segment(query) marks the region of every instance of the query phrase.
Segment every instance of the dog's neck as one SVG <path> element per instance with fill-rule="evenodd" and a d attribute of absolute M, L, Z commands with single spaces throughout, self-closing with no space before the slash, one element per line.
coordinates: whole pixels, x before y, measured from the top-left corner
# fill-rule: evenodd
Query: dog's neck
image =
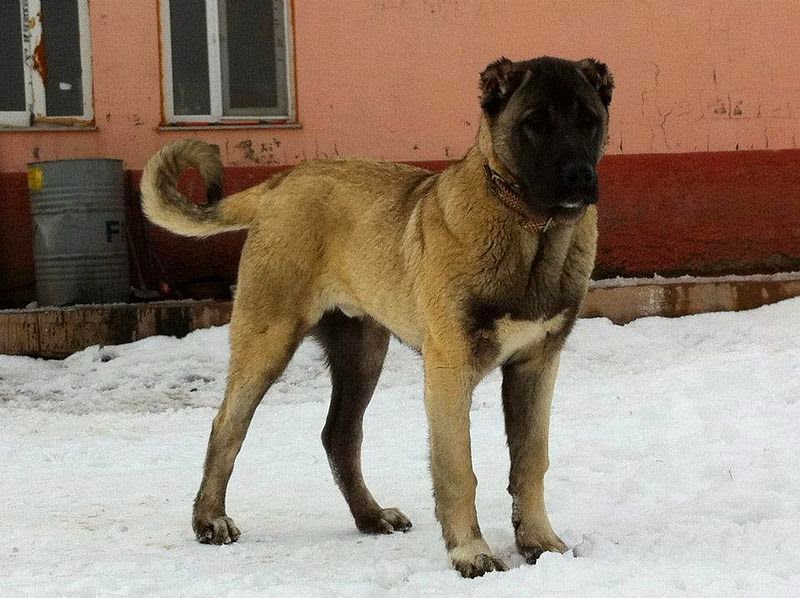
<path fill-rule="evenodd" d="M 509 182 L 490 166 L 488 162 L 484 162 L 484 170 L 489 191 L 497 199 L 520 218 L 520 226 L 531 234 L 543 234 L 553 225 L 553 218 L 535 212 L 528 206 L 524 200 L 521 189 L 517 184 Z"/>
<path fill-rule="evenodd" d="M 555 224 L 551 216 L 533 209 L 525 200 L 521 186 L 515 182 L 509 180 L 507 169 L 502 164 L 494 151 L 488 124 L 485 118 L 481 118 L 475 145 L 467 154 L 467 159 L 475 168 L 479 165 L 483 172 L 488 192 L 491 197 L 497 200 L 508 210 L 512 212 L 519 225 L 528 233 L 534 235 L 543 234 Z"/>

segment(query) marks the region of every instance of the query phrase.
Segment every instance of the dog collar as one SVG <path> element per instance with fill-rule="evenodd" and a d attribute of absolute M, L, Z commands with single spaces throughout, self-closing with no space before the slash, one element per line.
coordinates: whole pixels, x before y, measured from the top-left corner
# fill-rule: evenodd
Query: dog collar
<path fill-rule="evenodd" d="M 499 199 L 505 206 L 522 218 L 521 227 L 531 234 L 545 233 L 551 226 L 553 222 L 553 218 L 534 213 L 524 201 L 521 188 L 516 184 L 507 181 L 488 164 L 483 164 L 489 189 L 493 195 Z"/>

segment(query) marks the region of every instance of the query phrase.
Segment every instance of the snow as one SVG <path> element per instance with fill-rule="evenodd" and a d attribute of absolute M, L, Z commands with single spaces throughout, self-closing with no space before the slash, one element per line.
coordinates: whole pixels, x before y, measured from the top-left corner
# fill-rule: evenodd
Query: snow
<path fill-rule="evenodd" d="M 581 320 L 565 348 L 554 404 L 546 495 L 552 524 L 572 550 L 565 555 L 545 554 L 535 566 L 524 565 L 515 552 L 506 484 L 508 463 L 499 398 L 499 374 L 491 375 L 476 391 L 472 416 L 479 517 L 487 540 L 512 570 L 463 581 L 448 565 L 431 498 L 419 357 L 395 343 L 365 423 L 364 468 L 368 483 L 382 505 L 400 507 L 415 523 L 410 533 L 376 537 L 359 535 L 332 479 L 319 439 L 330 387 L 316 346 L 304 343 L 282 380 L 273 387 L 257 413 L 229 486 L 228 509 L 243 534 L 239 542 L 222 548 L 196 544 L 190 526 L 191 501 L 198 485 L 209 425 L 224 388 L 227 328 L 198 331 L 181 340 L 158 337 L 119 347 L 90 348 L 60 362 L 0 355 L 0 500 L 4 541 L 0 550 L 1 595 L 131 595 L 453 596 L 577 595 L 586 596 L 786 596 L 800 593 L 800 401 L 800 298 L 747 312 L 697 315 L 678 319 L 647 318 L 619 327 L 603 319 Z"/>

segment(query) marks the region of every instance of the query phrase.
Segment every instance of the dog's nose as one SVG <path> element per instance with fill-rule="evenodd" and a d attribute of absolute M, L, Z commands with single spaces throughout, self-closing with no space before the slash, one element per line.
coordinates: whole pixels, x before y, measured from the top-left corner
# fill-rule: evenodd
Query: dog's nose
<path fill-rule="evenodd" d="M 570 162 L 563 166 L 562 171 L 562 180 L 567 192 L 573 193 L 582 192 L 589 192 L 593 191 L 597 183 L 597 176 L 594 168 L 589 164 L 585 162 Z"/>

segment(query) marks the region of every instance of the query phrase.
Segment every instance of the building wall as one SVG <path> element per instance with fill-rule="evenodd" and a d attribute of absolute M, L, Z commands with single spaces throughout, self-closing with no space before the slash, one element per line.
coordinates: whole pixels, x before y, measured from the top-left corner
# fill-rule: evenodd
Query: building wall
<path fill-rule="evenodd" d="M 459 158 L 474 139 L 479 116 L 477 80 L 484 65 L 504 55 L 517 60 L 545 54 L 574 58 L 595 57 L 608 63 L 618 84 L 611 107 L 611 139 L 600 173 L 603 192 L 597 275 L 713 274 L 800 270 L 800 148 L 800 71 L 795 64 L 800 52 L 800 3 L 795 0 L 567 0 L 340 0 L 333 4 L 315 0 L 294 0 L 295 62 L 299 129 L 162 130 L 158 0 L 90 0 L 96 129 L 81 131 L 0 131 L 0 306 L 26 302 L 33 294 L 30 215 L 24 173 L 28 161 L 91 157 L 121 158 L 129 171 L 131 215 L 136 218 L 135 181 L 148 156 L 165 142 L 190 135 L 221 145 L 229 191 L 245 187 L 279 167 L 319 156 L 364 156 L 414 162 L 444 162 Z M 210 241 L 182 241 L 152 230 L 134 268 L 156 264 L 144 278 L 177 281 L 234 277 L 239 238 Z"/>
<path fill-rule="evenodd" d="M 477 78 L 484 65 L 502 55 L 521 60 L 544 53 L 575 58 L 594 56 L 608 63 L 619 86 L 613 100 L 610 152 L 622 154 L 795 148 L 800 131 L 800 79 L 795 58 L 800 55 L 800 4 L 794 0 L 569 1 L 507 0 L 339 0 L 333 8 L 319 1 L 294 1 L 297 98 L 301 129 L 252 129 L 191 133 L 221 144 L 227 165 L 286 164 L 321 155 L 368 156 L 398 160 L 440 160 L 461 156 L 474 138 L 478 116 Z M 0 132 L 0 172 L 23 171 L 28 160 L 99 156 L 122 158 L 131 169 L 141 168 L 148 155 L 164 142 L 187 133 L 160 131 L 161 103 L 157 0 L 91 0 L 90 5 L 96 132 Z"/>

